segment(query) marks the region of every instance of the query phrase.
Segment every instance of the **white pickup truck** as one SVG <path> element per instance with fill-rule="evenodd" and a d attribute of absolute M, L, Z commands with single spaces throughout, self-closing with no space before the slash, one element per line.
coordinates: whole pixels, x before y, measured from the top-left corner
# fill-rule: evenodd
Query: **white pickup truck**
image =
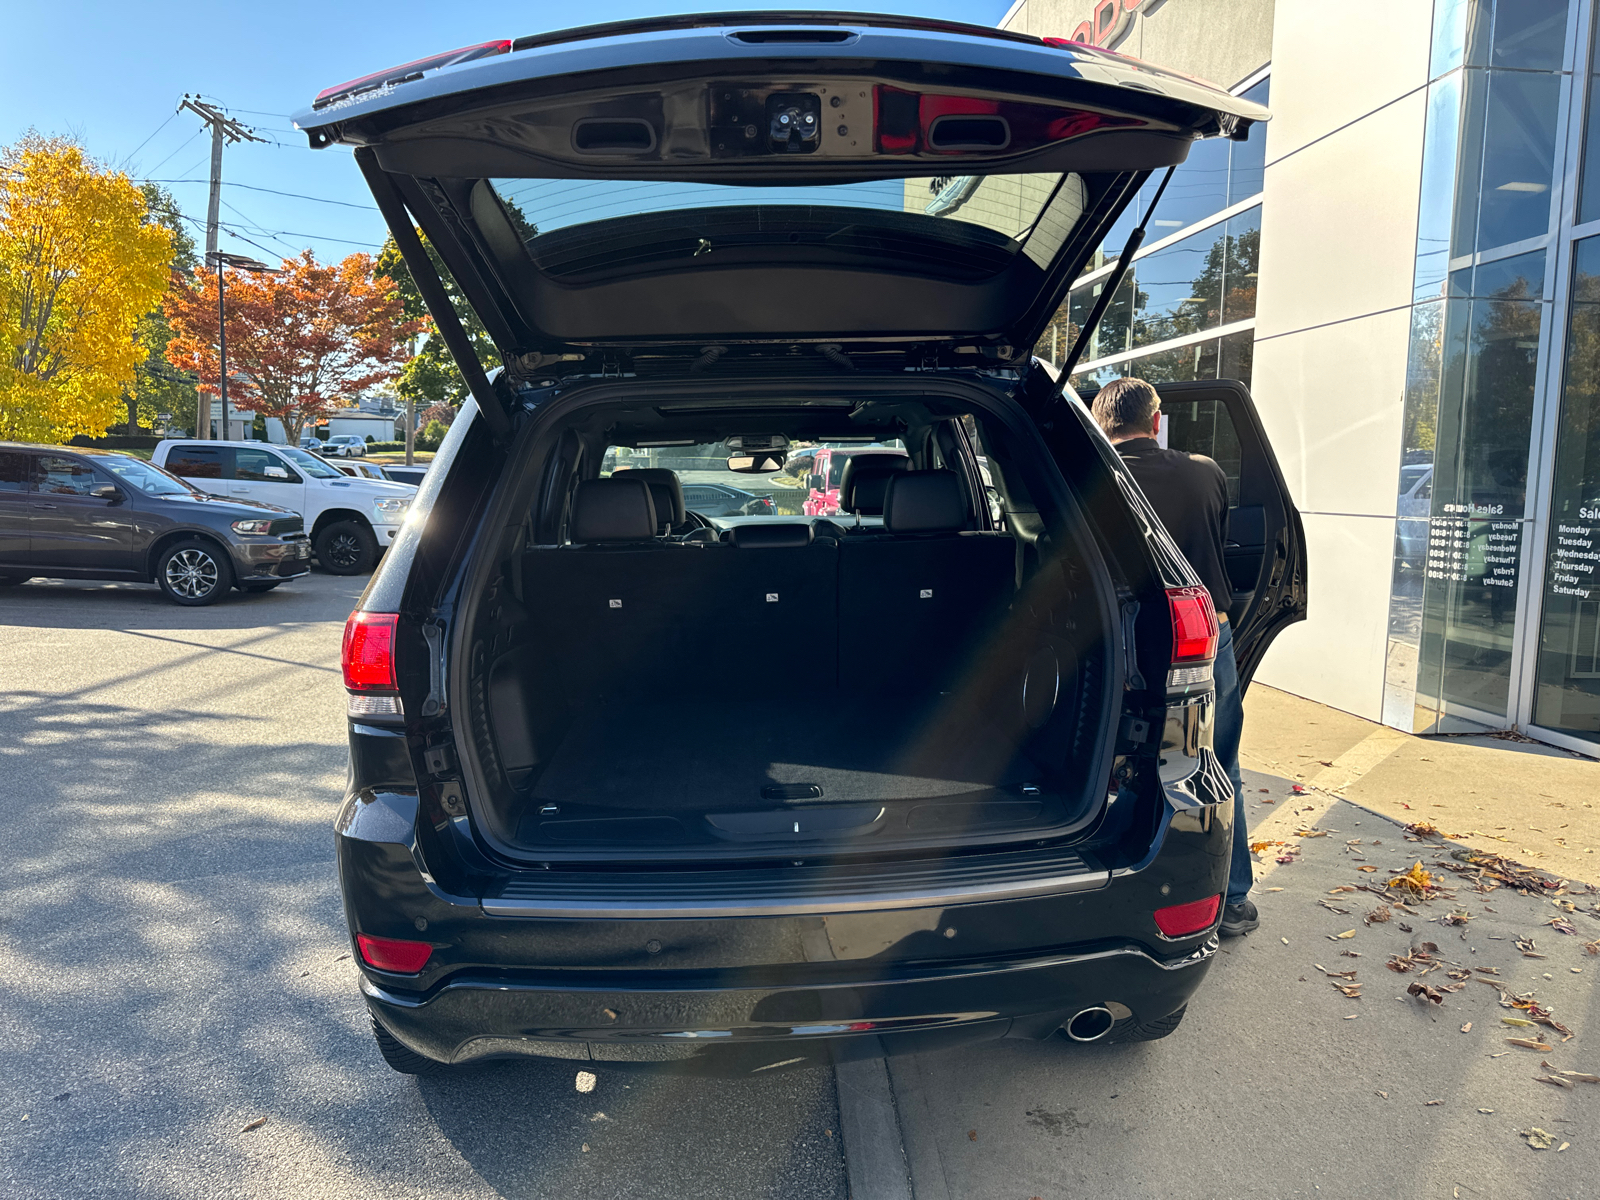
<path fill-rule="evenodd" d="M 381 552 L 395 540 L 417 488 L 408 484 L 348 476 L 320 458 L 296 447 L 252 441 L 194 441 L 176 439 L 159 442 L 151 461 L 210 494 L 267 502 L 300 514 L 321 567 L 334 574 L 353 575 L 372 571 Z"/>

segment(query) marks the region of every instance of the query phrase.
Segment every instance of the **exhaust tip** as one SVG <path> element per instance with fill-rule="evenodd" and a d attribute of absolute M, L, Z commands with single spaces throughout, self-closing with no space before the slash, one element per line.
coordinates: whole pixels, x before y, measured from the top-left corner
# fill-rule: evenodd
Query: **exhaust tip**
<path fill-rule="evenodd" d="M 1096 1006 L 1082 1010 L 1071 1017 L 1064 1026 L 1067 1036 L 1074 1041 L 1087 1043 L 1097 1041 L 1106 1036 L 1115 1024 L 1116 1019 L 1110 1009 L 1102 1006 Z"/>

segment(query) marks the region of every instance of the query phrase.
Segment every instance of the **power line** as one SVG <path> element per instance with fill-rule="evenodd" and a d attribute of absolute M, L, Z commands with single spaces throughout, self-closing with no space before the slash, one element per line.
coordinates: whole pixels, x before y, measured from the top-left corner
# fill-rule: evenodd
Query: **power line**
<path fill-rule="evenodd" d="M 128 157 L 130 161 L 158 134 L 178 115 L 178 110 L 176 110 L 164 121 L 145 139 L 140 144 Z"/>
<path fill-rule="evenodd" d="M 370 211 L 379 211 L 376 206 L 343 201 L 246 184 L 234 181 L 223 180 L 223 185 L 275 195 L 308 200 L 321 203 Z M 201 179 L 181 179 L 148 179 L 143 182 L 165 184 L 194 183 L 203 183 L 208 181 Z"/>
<path fill-rule="evenodd" d="M 163 159 L 152 170 L 152 172 L 156 171 L 179 152 L 204 132 L 203 128 L 196 131 Z"/>

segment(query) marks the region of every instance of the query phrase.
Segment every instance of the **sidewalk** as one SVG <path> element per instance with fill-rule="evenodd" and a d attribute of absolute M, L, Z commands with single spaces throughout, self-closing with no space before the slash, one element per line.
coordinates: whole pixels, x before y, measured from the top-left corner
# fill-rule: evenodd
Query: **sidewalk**
<path fill-rule="evenodd" d="M 1469 844 L 1568 878 L 1600 883 L 1600 762 L 1544 745 L 1493 736 L 1415 737 L 1256 683 L 1247 693 L 1241 764 L 1244 769 L 1272 775 L 1344 798 L 1403 823 L 1425 821 Z M 1253 825 L 1260 807 L 1256 795 L 1246 794 Z"/>

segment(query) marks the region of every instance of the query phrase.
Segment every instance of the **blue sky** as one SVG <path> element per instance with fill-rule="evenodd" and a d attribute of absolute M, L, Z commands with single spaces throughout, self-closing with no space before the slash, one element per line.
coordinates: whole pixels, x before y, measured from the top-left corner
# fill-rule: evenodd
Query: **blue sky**
<path fill-rule="evenodd" d="M 140 177 L 174 182 L 168 185 L 187 216 L 204 221 L 210 141 L 196 116 L 173 112 L 183 93 L 201 93 L 270 141 L 264 145 L 229 145 L 224 156 L 223 249 L 271 260 L 310 247 L 324 260 L 380 246 L 385 230 L 347 150 L 310 151 L 288 117 L 325 86 L 461 45 L 577 25 L 706 8 L 663 0 L 604 0 L 582 7 L 550 4 L 367 2 L 284 0 L 272 5 L 174 1 L 156 7 L 49 0 L 18 6 L 7 15 L 7 67 L 0 75 L 0 142 L 10 142 L 29 129 L 77 137 L 91 155 Z M 875 0 L 871 5 L 833 5 L 994 24 L 1009 7 L 1007 0 Z"/>

